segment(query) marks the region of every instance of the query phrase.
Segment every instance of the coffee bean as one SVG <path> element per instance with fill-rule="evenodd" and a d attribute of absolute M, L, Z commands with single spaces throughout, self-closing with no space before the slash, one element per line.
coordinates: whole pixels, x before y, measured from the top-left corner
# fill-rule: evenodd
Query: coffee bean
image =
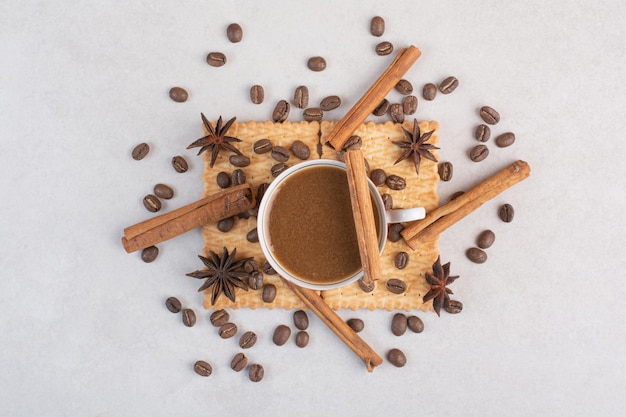
<path fill-rule="evenodd" d="M 260 85 L 253 85 L 250 89 L 250 93 L 249 93 L 251 101 L 254 104 L 259 104 L 263 103 L 264 99 L 264 87 Z"/>
<path fill-rule="evenodd" d="M 440 162 L 438 165 L 438 172 L 439 176 L 442 181 L 448 181 L 452 179 L 453 173 L 453 164 L 450 162 Z"/>
<path fill-rule="evenodd" d="M 275 165 L 271 167 L 271 175 L 274 177 L 276 177 L 289 168 L 290 167 L 286 164 L 281 162 L 282 163 L 275 164 Z"/>
<path fill-rule="evenodd" d="M 301 85 L 296 88 L 294 94 L 294 104 L 297 108 L 304 109 L 308 107 L 309 101 L 309 90 L 307 86 Z"/>
<path fill-rule="evenodd" d="M 188 327 L 192 327 L 195 325 L 196 321 L 196 316 L 194 311 L 190 309 L 187 308 L 182 310 L 182 320 L 184 325 Z"/>
<path fill-rule="evenodd" d="M 309 324 L 309 320 L 308 316 L 306 312 L 302 310 L 298 310 L 294 312 L 293 317 L 294 324 L 297 329 L 301 330 L 305 330 L 308 328 Z"/>
<path fill-rule="evenodd" d="M 401 94 L 404 95 L 408 95 L 412 93 L 413 91 L 413 87 L 411 83 L 408 80 L 404 79 L 400 79 L 397 83 L 394 88 Z"/>
<path fill-rule="evenodd" d="M 227 28 L 227 36 L 230 42 L 235 43 L 237 43 L 241 41 L 243 36 L 243 31 L 240 25 L 236 23 L 231 23 Z"/>
<path fill-rule="evenodd" d="M 152 212 L 158 212 L 161 208 L 161 202 L 155 195 L 149 194 L 148 195 L 144 197 L 143 202 L 144 207 L 149 211 Z"/>
<path fill-rule="evenodd" d="M 250 348 L 256 344 L 257 340 L 257 334 L 252 331 L 247 331 L 240 337 L 239 341 L 239 345 L 242 349 L 246 349 Z"/>
<path fill-rule="evenodd" d="M 206 60 L 209 65 L 215 67 L 221 67 L 221 66 L 225 65 L 227 60 L 225 55 L 223 53 L 219 52 L 210 52 L 207 56 Z"/>
<path fill-rule="evenodd" d="M 374 110 L 373 113 L 376 116 L 381 116 L 385 115 L 388 111 L 390 106 L 390 102 L 386 99 L 383 99 Z"/>
<path fill-rule="evenodd" d="M 388 240 L 392 242 L 398 242 L 402 237 L 401 233 L 404 228 L 404 226 L 400 223 L 393 223 L 395 224 L 390 224 L 388 227 Z"/>
<path fill-rule="evenodd" d="M 188 165 L 186 159 L 181 156 L 175 156 L 174 158 L 173 156 L 171 163 L 176 172 L 181 173 L 185 173 L 188 169 Z"/>
<path fill-rule="evenodd" d="M 268 139 L 260 139 L 255 142 L 253 146 L 253 151 L 258 154 L 263 154 L 267 153 L 271 151 L 273 146 L 272 145 L 271 141 Z"/>
<path fill-rule="evenodd" d="M 392 333 L 396 336 L 401 336 L 406 332 L 407 328 L 407 315 L 400 313 L 396 313 L 393 317 L 391 325 L 391 329 Z"/>
<path fill-rule="evenodd" d="M 362 139 L 360 136 L 356 135 L 351 135 L 347 140 L 343 146 L 341 150 L 345 152 L 350 150 L 361 149 L 362 143 Z"/>
<path fill-rule="evenodd" d="M 309 159 L 310 155 L 310 148 L 303 142 L 299 140 L 297 140 L 292 143 L 291 148 L 291 152 L 298 158 L 302 160 L 306 160 Z"/>
<path fill-rule="evenodd" d="M 168 310 L 173 313 L 179 313 L 181 310 L 181 306 L 182 308 L 181 302 L 175 297 L 170 297 L 168 298 L 167 298 L 165 303 Z"/>
<path fill-rule="evenodd" d="M 236 217 L 232 216 L 225 219 L 220 220 L 217 224 L 217 226 L 218 230 L 224 233 L 228 232 L 234 227 L 235 219 L 235 218 Z"/>
<path fill-rule="evenodd" d="M 366 284 L 363 280 L 363 278 L 361 278 L 357 281 L 360 288 L 363 292 L 368 293 L 372 292 L 375 288 L 375 283 L 374 281 L 370 281 L 370 282 Z"/>
<path fill-rule="evenodd" d="M 499 210 L 499 216 L 502 221 L 508 223 L 512 222 L 514 217 L 514 210 L 513 206 L 507 203 L 502 205 Z"/>
<path fill-rule="evenodd" d="M 459 82 L 457 78 L 452 76 L 449 76 L 442 81 L 439 86 L 439 91 L 443 94 L 449 94 L 453 92 L 458 86 Z"/>
<path fill-rule="evenodd" d="M 288 149 L 282 146 L 274 146 L 271 151 L 271 154 L 272 158 L 279 162 L 287 162 L 290 156 L 290 153 Z"/>
<path fill-rule="evenodd" d="M 407 319 L 407 327 L 412 331 L 416 333 L 421 333 L 424 329 L 424 324 L 422 320 L 419 317 L 415 316 L 409 316 Z"/>
<path fill-rule="evenodd" d="M 321 121 L 323 117 L 323 110 L 319 108 L 315 107 L 316 108 L 308 108 L 304 110 L 303 115 L 303 119 L 310 122 L 313 121 Z"/>
<path fill-rule="evenodd" d="M 444 305 L 444 309 L 447 313 L 452 314 L 457 314 L 461 312 L 463 308 L 463 306 L 462 302 L 455 300 L 450 300 L 448 305 L 446 308 Z"/>
<path fill-rule="evenodd" d="M 220 309 L 215 311 L 210 315 L 210 321 L 212 325 L 216 327 L 220 327 L 226 323 L 227 323 L 230 317 L 229 313 L 225 310 L 224 309 Z"/>
<path fill-rule="evenodd" d="M 338 108 L 341 104 L 341 100 L 339 96 L 335 95 L 330 95 L 332 96 L 328 96 L 321 100 L 320 104 L 320 108 L 324 111 L 331 111 Z"/>
<path fill-rule="evenodd" d="M 237 325 L 231 322 L 226 322 L 228 323 L 225 323 L 221 326 L 220 327 L 218 331 L 220 337 L 224 339 L 227 339 L 232 337 L 236 335 L 238 331 L 238 329 Z"/>
<path fill-rule="evenodd" d="M 407 360 L 405 354 L 400 350 L 396 348 L 394 348 L 388 351 L 387 357 L 388 361 L 393 365 L 397 367 L 402 367 L 406 365 Z"/>
<path fill-rule="evenodd" d="M 281 346 L 285 344 L 289 338 L 291 334 L 291 330 L 288 326 L 284 325 L 278 325 L 274 331 L 273 336 L 273 341 L 277 346 Z"/>
<path fill-rule="evenodd" d="M 387 187 L 393 190 L 402 190 L 406 187 L 406 183 L 405 179 L 396 175 L 393 174 L 388 176 L 385 183 L 386 183 Z"/>
<path fill-rule="evenodd" d="M 391 210 L 393 207 L 393 199 L 391 195 L 387 193 L 386 193 L 381 196 L 385 210 Z"/>
<path fill-rule="evenodd" d="M 295 342 L 297 347 L 303 348 L 307 346 L 310 338 L 308 333 L 303 330 L 296 333 Z"/>
<path fill-rule="evenodd" d="M 146 143 L 140 143 L 133 149 L 131 155 L 134 160 L 142 160 L 149 152 L 150 148 L 148 144 Z"/>
<path fill-rule="evenodd" d="M 437 87 L 432 83 L 428 83 L 424 85 L 422 93 L 423 98 L 428 101 L 431 101 L 435 99 L 437 94 Z"/>
<path fill-rule="evenodd" d="M 269 284 L 265 284 L 263 287 L 262 298 L 265 303 L 271 303 L 275 300 L 277 292 L 276 286 L 270 283 Z"/>
<path fill-rule="evenodd" d="M 244 171 L 240 169 L 235 169 L 231 175 L 231 181 L 233 186 L 241 185 L 242 184 L 246 183 L 246 175 Z"/>
<path fill-rule="evenodd" d="M 236 154 L 235 155 L 231 155 L 229 158 L 229 162 L 234 166 L 239 167 L 245 167 L 250 165 L 250 158 L 244 155 L 240 155 Z"/>
<path fill-rule="evenodd" d="M 475 263 L 480 264 L 485 263 L 487 260 L 487 253 L 482 250 L 478 248 L 472 247 L 474 248 L 471 248 L 466 251 L 466 255 L 469 260 Z"/>
<path fill-rule="evenodd" d="M 249 368 L 249 379 L 253 382 L 259 382 L 263 379 L 264 375 L 264 369 L 262 365 L 258 364 L 251 364 Z"/>
<path fill-rule="evenodd" d="M 280 100 L 276 105 L 273 111 L 272 116 L 272 120 L 275 122 L 279 122 L 281 123 L 287 120 L 290 110 L 290 104 L 285 100 Z"/>
<path fill-rule="evenodd" d="M 370 178 L 373 183 L 377 186 L 380 186 L 384 185 L 387 178 L 387 176 L 384 170 L 382 169 L 374 169 L 370 174 Z"/>
<path fill-rule="evenodd" d="M 394 48 L 392 43 L 387 41 L 385 41 L 376 45 L 375 50 L 376 54 L 380 56 L 385 56 L 390 55 L 393 51 Z"/>
<path fill-rule="evenodd" d="M 242 353 L 240 352 L 235 355 L 231 361 L 231 367 L 234 371 L 239 372 L 245 368 L 247 366 L 248 360 L 246 356 Z"/>
<path fill-rule="evenodd" d="M 315 56 L 308 59 L 307 64 L 308 68 L 313 71 L 318 72 L 325 70 L 327 65 L 326 61 L 323 57 L 319 56 Z"/>
<path fill-rule="evenodd" d="M 469 155 L 471 160 L 475 162 L 479 162 L 482 161 L 487 158 L 489 154 L 489 150 L 486 145 L 477 145 L 471 149 Z"/>
<path fill-rule="evenodd" d="M 476 129 L 474 136 L 477 141 L 482 142 L 486 142 L 490 139 L 491 131 L 490 127 L 488 125 L 484 124 L 479 124 Z"/>
<path fill-rule="evenodd" d="M 409 261 L 409 256 L 407 252 L 403 251 L 397 253 L 394 259 L 394 266 L 399 269 L 405 269 Z"/>
<path fill-rule="evenodd" d="M 258 238 L 258 229 L 255 227 L 247 233 L 246 238 L 247 241 L 252 243 L 256 243 L 259 241 Z"/>
<path fill-rule="evenodd" d="M 154 261 L 157 257 L 159 253 L 159 251 L 157 247 L 153 245 L 143 249 L 141 255 L 142 260 L 146 263 L 150 263 Z"/>
<path fill-rule="evenodd" d="M 257 290 L 263 287 L 264 280 L 263 273 L 259 271 L 251 271 L 248 280 L 248 287 L 254 290 Z"/>
<path fill-rule="evenodd" d="M 208 363 L 204 361 L 200 360 L 194 363 L 194 371 L 199 375 L 205 377 L 209 377 L 212 373 L 212 366 Z"/>
<path fill-rule="evenodd" d="M 188 97 L 188 93 L 184 88 L 178 87 L 172 87 L 169 91 L 169 96 L 173 101 L 181 103 L 187 101 Z"/>
<path fill-rule="evenodd" d="M 391 118 L 394 123 L 403 123 L 405 119 L 404 108 L 402 104 L 398 103 L 394 103 L 390 105 L 389 109 L 389 113 Z"/>
<path fill-rule="evenodd" d="M 248 259 L 244 262 L 243 267 L 245 271 L 245 272 L 250 273 L 257 271 L 259 271 L 259 266 L 257 262 L 252 259 Z"/>
<path fill-rule="evenodd" d="M 494 109 L 488 106 L 484 106 L 480 108 L 479 112 L 480 116 L 485 122 L 486 123 L 490 125 L 494 125 L 498 123 L 500 119 L 500 116 L 498 112 Z"/>
<path fill-rule="evenodd" d="M 371 19 L 370 24 L 370 34 L 376 37 L 379 37 L 383 35 L 385 30 L 385 22 L 383 18 L 379 16 L 376 16 Z"/>
<path fill-rule="evenodd" d="M 357 333 L 361 332 L 364 328 L 365 325 L 362 319 L 356 318 L 352 318 L 348 320 L 347 319 L 347 323 L 350 328 Z"/>
<path fill-rule="evenodd" d="M 401 294 L 405 292 L 407 287 L 405 282 L 399 279 L 393 278 L 390 279 L 386 281 L 386 288 L 391 292 L 395 294 Z"/>
<path fill-rule="evenodd" d="M 174 193 L 173 189 L 170 187 L 164 184 L 156 184 L 153 191 L 156 196 L 163 199 L 170 199 L 173 197 Z"/>
<path fill-rule="evenodd" d="M 229 175 L 225 172 L 219 172 L 216 177 L 216 181 L 219 187 L 223 189 L 227 188 L 229 187 L 231 183 L 231 179 Z"/>
<path fill-rule="evenodd" d="M 266 274 L 271 275 L 275 275 L 276 273 L 276 272 L 269 262 L 266 261 L 263 266 L 263 272 Z"/>
<path fill-rule="evenodd" d="M 515 137 L 514 133 L 510 132 L 507 132 L 502 134 L 495 138 L 495 142 L 497 146 L 502 148 L 507 147 L 511 145 L 515 142 Z"/>
<path fill-rule="evenodd" d="M 416 113 L 418 106 L 418 100 L 416 96 L 412 95 L 409 95 L 404 98 L 403 103 L 403 111 L 405 115 L 412 115 Z"/>
<path fill-rule="evenodd" d="M 482 249 L 486 249 L 492 246 L 495 240 L 495 234 L 493 231 L 489 230 L 485 230 L 479 234 L 477 238 L 477 246 Z"/>

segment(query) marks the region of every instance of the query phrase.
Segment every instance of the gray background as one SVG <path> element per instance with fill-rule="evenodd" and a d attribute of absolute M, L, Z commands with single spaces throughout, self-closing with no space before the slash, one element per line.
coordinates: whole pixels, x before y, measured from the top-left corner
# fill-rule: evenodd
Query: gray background
<path fill-rule="evenodd" d="M 161 415 L 329 415 L 552 416 L 623 415 L 626 409 L 624 241 L 626 122 L 624 2 L 612 1 L 527 1 L 521 2 L 383 1 L 262 1 L 52 2 L 3 0 L 0 4 L 0 365 L 0 415 L 156 416 Z M 140 201 L 156 181 L 171 184 L 178 194 L 166 210 L 197 200 L 202 192 L 202 163 L 185 146 L 200 135 L 200 111 L 210 117 L 238 115 L 239 120 L 267 120 L 276 101 L 290 98 L 296 85 L 308 84 L 314 101 L 332 93 L 342 96 L 345 106 L 327 116 L 339 119 L 392 60 L 372 53 L 377 40 L 368 34 L 369 19 L 378 13 L 387 19 L 386 39 L 398 47 L 415 44 L 424 54 L 406 76 L 420 91 L 422 84 L 454 75 L 460 79 L 459 89 L 430 103 L 421 100 L 417 118 L 440 120 L 441 158 L 455 163 L 455 178 L 438 189 L 443 200 L 519 158 L 531 163 L 532 176 L 445 232 L 440 241 L 441 256 L 461 278 L 451 287 L 466 308 L 457 316 L 417 312 L 426 324 L 425 332 L 396 338 L 389 332 L 390 311 L 339 311 L 342 318 L 361 317 L 367 322 L 363 336 L 381 355 L 394 346 L 406 351 L 409 364 L 400 370 L 386 363 L 369 375 L 356 357 L 316 318 L 311 317 L 311 344 L 303 351 L 291 343 L 279 348 L 271 344 L 271 332 L 278 323 L 291 324 L 290 311 L 232 311 L 232 317 L 243 330 L 256 330 L 261 340 L 247 355 L 267 368 L 265 379 L 257 385 L 227 367 L 237 350 L 236 339 L 220 340 L 202 308 L 196 281 L 183 275 L 199 267 L 196 256 L 203 244 L 198 230 L 162 245 L 159 259 L 145 265 L 137 254 L 126 255 L 119 242 L 124 227 L 148 217 Z M 503 119 L 493 132 L 515 131 L 516 145 L 502 150 L 490 143 L 491 156 L 479 165 L 468 160 L 478 108 L 485 103 L 499 109 Z M 471 264 L 463 254 L 483 228 L 492 228 L 498 237 L 485 265 Z M 173 294 L 198 313 L 198 324 L 190 330 L 164 308 L 163 300 Z M 209 379 L 197 377 L 190 368 L 197 358 L 212 362 L 216 371 Z M 208 51 L 224 51 L 230 59 L 224 68 L 211 68 L 203 61 Z M 230 45 L 224 28 L 233 21 L 243 24 L 244 42 Z M 325 55 L 329 68 L 320 74 L 306 70 L 305 61 L 311 55 Z M 169 159 L 178 153 L 189 158 L 191 170 L 182 176 L 170 169 Z M 504 224 L 496 218 L 497 207 L 507 201 L 517 209 L 514 223 Z M 266 104 L 251 105 L 247 89 L 256 82 L 266 86 Z M 170 101 L 166 93 L 173 84 L 187 88 L 191 98 L 184 105 Z M 150 156 L 138 163 L 128 155 L 141 140 L 152 144 Z M 301 120 L 298 111 L 289 120 Z"/>

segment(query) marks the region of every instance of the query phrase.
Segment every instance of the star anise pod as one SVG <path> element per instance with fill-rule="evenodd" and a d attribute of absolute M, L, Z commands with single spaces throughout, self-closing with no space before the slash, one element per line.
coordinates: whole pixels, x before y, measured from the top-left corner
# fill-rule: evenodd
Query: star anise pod
<path fill-rule="evenodd" d="M 433 275 L 427 272 L 425 275 L 427 281 L 431 286 L 430 290 L 423 298 L 423 303 L 433 299 L 433 308 L 439 317 L 441 308 L 448 308 L 450 301 L 449 295 L 454 293 L 447 286 L 456 280 L 460 276 L 450 276 L 450 262 L 449 262 L 442 266 L 440 260 L 439 255 L 433 266 Z"/>
<path fill-rule="evenodd" d="M 198 147 L 200 148 L 198 155 L 205 151 L 210 150 L 211 152 L 210 167 L 213 167 L 220 149 L 230 150 L 236 154 L 241 155 L 241 152 L 230 143 L 233 142 L 241 142 L 241 139 L 226 135 L 227 132 L 236 119 L 235 116 L 222 126 L 222 117 L 220 116 L 214 128 L 204 115 L 201 112 L 201 117 L 208 134 L 198 139 L 188 146 L 187 149 Z"/>
<path fill-rule="evenodd" d="M 247 291 L 247 286 L 242 280 L 250 275 L 241 269 L 245 262 L 253 258 L 249 258 L 235 261 L 236 248 L 229 254 L 228 249 L 224 247 L 221 259 L 214 251 L 209 251 L 210 258 L 197 255 L 208 269 L 199 270 L 185 275 L 200 279 L 206 279 L 205 283 L 197 290 L 200 292 L 212 287 L 211 303 L 213 305 L 222 292 L 232 301 L 235 302 L 235 287 L 240 288 Z"/>
<path fill-rule="evenodd" d="M 393 163 L 396 164 L 405 159 L 412 157 L 415 166 L 416 174 L 419 175 L 419 169 L 422 156 L 434 162 L 438 162 L 436 158 L 430 151 L 431 150 L 440 148 L 426 142 L 432 135 L 434 131 L 421 134 L 418 122 L 414 118 L 413 130 L 409 131 L 402 127 L 405 136 L 408 141 L 393 141 L 394 144 L 397 145 L 404 150 L 401 156 Z"/>

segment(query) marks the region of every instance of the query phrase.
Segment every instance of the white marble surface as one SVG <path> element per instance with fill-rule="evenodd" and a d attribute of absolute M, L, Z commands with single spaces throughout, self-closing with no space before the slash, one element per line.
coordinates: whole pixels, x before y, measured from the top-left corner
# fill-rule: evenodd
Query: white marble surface
<path fill-rule="evenodd" d="M 527 1 L 521 2 L 383 1 L 254 1 L 56 2 L 3 0 L 0 4 L 0 405 L 1 416 L 313 415 L 344 416 L 386 415 L 489 416 L 622 416 L 626 409 L 625 239 L 626 173 L 625 5 L 618 1 Z M 424 54 L 406 77 L 417 86 L 455 74 L 462 84 L 454 93 L 420 105 L 418 118 L 440 120 L 442 157 L 455 163 L 455 178 L 439 188 L 442 199 L 519 158 L 532 165 L 532 177 L 482 208 L 441 236 L 440 251 L 460 278 L 452 287 L 466 309 L 458 316 L 417 313 L 425 320 L 426 331 L 397 338 L 389 333 L 390 312 L 341 311 L 342 318 L 361 317 L 367 322 L 363 337 L 381 354 L 396 346 L 407 352 L 408 365 L 400 370 L 386 363 L 369 375 L 359 361 L 317 318 L 312 318 L 310 346 L 300 351 L 292 342 L 278 349 L 270 341 L 273 327 L 292 320 L 289 311 L 233 311 L 235 322 L 260 334 L 260 341 L 248 356 L 266 367 L 266 378 L 257 385 L 227 367 L 237 342 L 218 339 L 200 305 L 196 282 L 183 275 L 199 266 L 195 255 L 203 245 L 198 231 L 162 245 L 160 259 L 149 265 L 123 251 L 119 242 L 123 227 L 147 217 L 140 199 L 157 180 L 172 184 L 178 193 L 168 208 L 196 200 L 202 192 L 201 163 L 183 148 L 199 135 L 199 115 L 237 115 L 240 120 L 267 120 L 277 99 L 289 98 L 297 85 L 308 84 L 316 98 L 338 93 L 349 108 L 390 61 L 371 52 L 378 40 L 368 34 L 368 19 L 380 13 L 388 24 L 384 38 L 399 46 L 416 44 Z M 495 131 L 513 130 L 519 139 L 510 149 L 491 147 L 492 155 L 479 165 L 467 160 L 478 108 L 485 103 L 497 108 L 503 116 Z M 496 231 L 497 239 L 484 266 L 471 264 L 463 253 L 486 226 Z M 164 308 L 163 300 L 173 294 L 199 313 L 198 324 L 190 330 Z M 180 176 L 167 167 L 171 156 L 181 152 L 192 162 L 190 172 Z M 246 32 L 242 44 L 229 44 L 224 34 L 227 23 L 240 22 Z M 207 66 L 203 59 L 210 50 L 222 50 L 230 57 L 227 66 L 218 69 Z M 190 366 L 199 358 L 210 360 L 216 370 L 208 380 L 195 376 Z M 267 86 L 266 104 L 253 106 L 246 92 L 253 82 Z M 512 224 L 500 223 L 494 212 L 503 201 L 514 205 L 517 214 Z M 319 54 L 328 58 L 328 70 L 315 74 L 305 68 L 306 57 Z M 182 105 L 170 101 L 166 93 L 173 84 L 188 88 L 191 99 Z M 128 154 L 139 141 L 149 141 L 153 150 L 143 162 L 134 162 Z"/>

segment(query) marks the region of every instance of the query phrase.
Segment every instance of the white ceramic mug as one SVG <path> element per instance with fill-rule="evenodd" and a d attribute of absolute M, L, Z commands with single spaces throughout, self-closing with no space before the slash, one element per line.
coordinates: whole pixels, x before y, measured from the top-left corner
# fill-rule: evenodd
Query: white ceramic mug
<path fill-rule="evenodd" d="M 259 206 L 257 221 L 258 238 L 263 252 L 267 260 L 280 276 L 300 286 L 315 290 L 325 290 L 342 287 L 356 281 L 364 275 L 362 269 L 353 275 L 334 283 L 314 283 L 298 277 L 287 271 L 276 258 L 270 248 L 271 238 L 269 228 L 269 214 L 276 198 L 280 198 L 280 193 L 276 193 L 287 178 L 295 173 L 307 169 L 313 169 L 320 166 L 331 166 L 346 169 L 346 165 L 340 162 L 326 159 L 317 159 L 300 163 L 282 172 L 270 185 L 266 190 Z M 402 209 L 385 210 L 382 198 L 375 185 L 368 178 L 370 193 L 379 213 L 378 225 L 379 249 L 382 254 L 387 238 L 388 224 L 406 222 L 425 218 L 425 209 L 421 207 Z"/>

